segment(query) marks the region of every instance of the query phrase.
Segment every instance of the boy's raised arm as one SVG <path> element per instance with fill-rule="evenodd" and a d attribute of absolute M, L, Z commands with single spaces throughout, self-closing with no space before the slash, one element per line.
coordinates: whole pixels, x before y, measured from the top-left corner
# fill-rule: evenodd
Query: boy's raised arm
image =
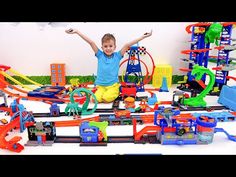
<path fill-rule="evenodd" d="M 79 30 L 75 29 L 71 29 L 73 28 L 66 30 L 65 32 L 69 34 L 77 34 L 84 40 L 89 44 L 95 53 L 95 55 L 98 51 L 98 48 L 94 41 L 93 41 L 85 35 L 80 32 Z"/>
<path fill-rule="evenodd" d="M 140 37 L 124 45 L 121 50 L 121 55 L 123 56 L 125 53 L 129 48 L 131 46 L 148 37 L 152 35 L 152 31 L 149 33 L 145 33 Z"/>

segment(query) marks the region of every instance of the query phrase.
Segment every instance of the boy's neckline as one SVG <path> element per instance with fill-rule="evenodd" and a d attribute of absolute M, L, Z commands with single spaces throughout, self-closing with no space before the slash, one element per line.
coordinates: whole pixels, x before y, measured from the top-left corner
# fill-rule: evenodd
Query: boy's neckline
<path fill-rule="evenodd" d="M 112 58 L 114 55 L 114 53 L 113 53 L 109 56 L 105 54 L 105 51 L 104 54 L 107 58 Z"/>

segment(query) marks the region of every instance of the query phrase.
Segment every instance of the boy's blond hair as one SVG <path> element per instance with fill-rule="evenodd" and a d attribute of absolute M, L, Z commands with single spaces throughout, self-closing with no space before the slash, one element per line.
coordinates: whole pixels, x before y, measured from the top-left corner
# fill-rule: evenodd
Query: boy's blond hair
<path fill-rule="evenodd" d="M 107 41 L 111 40 L 115 41 L 113 42 L 116 43 L 116 40 L 113 34 L 108 33 L 106 34 L 102 37 L 102 44 Z"/>

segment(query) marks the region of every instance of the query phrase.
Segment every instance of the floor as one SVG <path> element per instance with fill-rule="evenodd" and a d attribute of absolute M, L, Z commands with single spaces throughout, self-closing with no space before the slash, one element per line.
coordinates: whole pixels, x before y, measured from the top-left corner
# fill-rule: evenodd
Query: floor
<path fill-rule="evenodd" d="M 106 145 L 108 146 L 94 147 L 82 147 L 75 143 L 56 143 L 51 146 L 38 146 L 34 147 L 26 146 L 20 154 L 50 154 L 64 155 L 68 154 L 91 155 L 104 155 L 109 154 L 113 155 L 118 154 L 160 154 L 164 155 L 181 154 L 236 154 L 236 142 L 229 141 L 223 133 L 216 133 L 214 137 L 213 143 L 208 145 L 181 145 L 183 146 L 175 145 L 147 144 L 141 144 L 123 143 L 119 144 L 115 143 Z M 35 113 L 45 112 L 49 112 L 49 105 L 41 102 L 21 100 L 20 103 L 24 105 L 28 111 L 32 111 Z M 133 131 L 132 126 L 125 125 L 123 126 L 109 126 L 107 129 L 107 136 L 124 135 L 132 135 Z M 79 136 L 79 127 L 57 127 L 56 132 L 57 136 L 64 135 L 69 135 L 67 136 L 75 135 Z M 176 85 L 173 85 L 168 92 L 156 92 L 158 101 L 168 101 L 172 100 L 172 94 L 176 87 Z M 225 129 L 230 134 L 236 134 L 236 121 L 229 122 L 218 122 L 217 127 L 221 127 Z M 27 131 L 20 133 L 14 131 L 9 133 L 8 140 L 16 134 L 22 136 L 22 140 L 20 142 L 23 146 L 28 140 L 27 136 Z M 37 118 L 36 121 L 46 121 L 71 120 L 74 118 L 68 117 L 56 117 L 54 118 Z M 218 105 L 216 96 L 207 96 L 206 100 L 209 106 L 212 105 Z M 0 154 L 19 154 L 2 149 L 0 149 Z M 111 104 L 98 104 L 98 108 L 111 108 Z M 0 113 L 0 118 L 5 118 L 9 120 L 9 116 L 5 116 L 5 113 Z M 60 109 L 63 113 L 67 104 L 60 105 Z M 138 93 L 139 96 L 151 96 L 146 92 L 142 93 Z M 139 125 L 138 130 L 142 128 L 145 125 Z M 120 108 L 125 107 L 121 101 Z M 8 104 L 12 102 L 11 98 L 8 99 Z M 93 108 L 93 104 L 90 103 L 89 107 Z M 4 98 L 0 98 L 0 102 L 1 104 Z M 151 85 L 147 85 L 146 88 L 151 88 Z M 84 116 L 81 118 L 90 117 L 90 116 Z M 96 115 L 100 113 L 95 113 L 92 116 Z M 229 85 L 233 85 L 230 82 Z M 136 104 L 138 105 L 138 101 Z"/>

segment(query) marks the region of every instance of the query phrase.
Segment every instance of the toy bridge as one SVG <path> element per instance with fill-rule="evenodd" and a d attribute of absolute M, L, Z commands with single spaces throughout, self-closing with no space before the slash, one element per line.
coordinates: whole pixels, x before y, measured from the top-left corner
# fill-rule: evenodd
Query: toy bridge
<path fill-rule="evenodd" d="M 29 122 L 34 122 L 34 119 L 31 113 L 26 111 L 23 106 L 24 105 L 18 104 L 18 109 L 20 110 L 13 114 L 13 116 L 11 117 L 11 121 L 8 124 L 0 126 L 0 148 L 5 149 L 16 152 L 20 152 L 25 148 L 19 143 L 18 142 L 22 139 L 20 136 L 16 136 L 11 139 L 8 141 L 7 142 L 6 137 L 10 131 L 16 128 L 20 128 L 20 132 L 23 132 L 26 128 L 26 124 Z"/>

